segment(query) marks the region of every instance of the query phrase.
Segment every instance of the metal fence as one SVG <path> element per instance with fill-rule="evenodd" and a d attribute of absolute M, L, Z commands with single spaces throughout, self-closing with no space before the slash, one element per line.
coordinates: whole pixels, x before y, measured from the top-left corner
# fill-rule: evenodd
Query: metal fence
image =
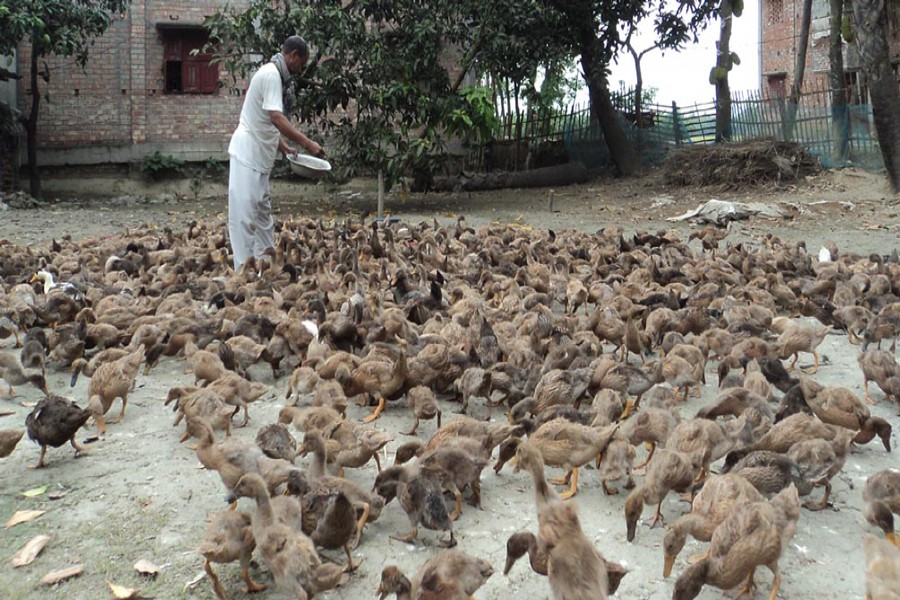
<path fill-rule="evenodd" d="M 823 86 L 810 85 L 801 95 L 791 128 L 788 101 L 783 97 L 770 97 L 758 91 L 732 92 L 732 142 L 758 138 L 790 139 L 804 145 L 827 166 L 841 166 L 850 163 L 869 168 L 881 168 L 883 164 L 875 133 L 870 105 L 850 105 L 843 114 L 832 114 L 831 90 Z M 566 110 L 543 114 L 533 111 L 504 116 L 490 144 L 470 150 L 466 160 L 467 168 L 478 170 L 518 170 L 558 163 L 561 156 L 584 162 L 590 168 L 607 166 L 610 158 L 598 122 L 591 117 L 589 104 L 574 104 Z M 633 90 L 613 95 L 613 102 L 626 133 L 646 164 L 659 164 L 671 148 L 685 144 L 712 143 L 715 138 L 716 101 L 685 106 L 650 103 L 642 106 L 641 116 L 634 113 Z M 837 149 L 838 138 L 836 126 L 847 129 L 847 147 Z"/>

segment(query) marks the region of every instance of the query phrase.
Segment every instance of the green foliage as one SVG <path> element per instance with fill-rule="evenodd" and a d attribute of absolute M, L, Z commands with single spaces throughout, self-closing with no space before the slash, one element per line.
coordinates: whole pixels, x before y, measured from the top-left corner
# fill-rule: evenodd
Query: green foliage
<path fill-rule="evenodd" d="M 855 37 L 851 20 L 848 15 L 847 17 L 846 15 L 842 17 L 841 26 L 841 35 L 845 42 L 850 43 L 854 43 Z"/>
<path fill-rule="evenodd" d="M 141 163 L 140 169 L 143 177 L 149 181 L 157 181 L 166 178 L 182 174 L 184 169 L 184 160 L 170 155 L 164 155 L 157 151 L 152 154 L 145 157 Z"/>

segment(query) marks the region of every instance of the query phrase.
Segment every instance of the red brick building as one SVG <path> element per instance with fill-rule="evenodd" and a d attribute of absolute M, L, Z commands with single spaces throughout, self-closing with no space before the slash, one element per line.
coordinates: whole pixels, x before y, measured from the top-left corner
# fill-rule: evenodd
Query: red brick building
<path fill-rule="evenodd" d="M 55 58 L 48 60 L 50 75 L 49 90 L 50 102 L 41 102 L 39 128 L 39 160 L 42 165 L 136 162 L 157 150 L 189 160 L 204 160 L 212 156 L 224 158 L 229 138 L 238 120 L 242 98 L 218 86 L 218 68 L 209 64 L 209 56 L 192 55 L 191 50 L 202 46 L 206 36 L 201 26 L 204 18 L 224 3 L 220 0 L 132 0 L 130 8 L 92 47 L 88 67 L 83 71 L 73 59 Z M 30 103 L 29 78 L 24 76 L 18 87 L 18 105 L 27 112 Z M 18 57 L 18 71 L 24 75 L 28 73 L 30 58 L 28 48 L 23 46 Z"/>
<path fill-rule="evenodd" d="M 763 91 L 770 96 L 786 95 L 792 86 L 800 32 L 803 0 L 761 0 L 761 70 Z M 828 0 L 813 0 L 810 36 L 804 82 L 827 87 L 829 74 L 829 46 L 830 8 Z M 849 87 L 851 103 L 867 103 L 864 79 L 860 74 L 859 59 L 855 44 L 843 42 L 844 69 Z M 900 0 L 885 0 L 885 8 L 887 12 L 892 63 L 896 75 L 900 61 Z"/>

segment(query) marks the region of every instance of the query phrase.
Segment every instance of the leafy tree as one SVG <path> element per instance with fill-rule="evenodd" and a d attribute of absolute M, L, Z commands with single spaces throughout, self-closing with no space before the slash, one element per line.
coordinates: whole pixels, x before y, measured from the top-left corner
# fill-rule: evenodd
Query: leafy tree
<path fill-rule="evenodd" d="M 892 189 L 895 193 L 900 192 L 900 92 L 892 71 L 887 34 L 888 29 L 886 6 L 882 0 L 852 0 L 853 13 L 855 24 L 854 34 L 859 52 L 860 62 L 868 82 L 876 131 L 884 162 Z"/>
<path fill-rule="evenodd" d="M 27 148 L 27 158 L 30 175 L 30 194 L 35 197 L 40 197 L 40 181 L 37 166 L 37 130 L 41 97 L 39 79 L 43 80 L 45 87 L 50 78 L 50 68 L 44 58 L 53 55 L 61 57 L 74 57 L 78 65 L 84 68 L 87 63 L 89 51 L 94 39 L 106 31 L 115 17 L 126 10 L 129 0 L 0 0 L 0 54 L 10 54 L 22 44 L 27 44 L 30 49 L 30 72 L 31 106 L 25 121 Z"/>

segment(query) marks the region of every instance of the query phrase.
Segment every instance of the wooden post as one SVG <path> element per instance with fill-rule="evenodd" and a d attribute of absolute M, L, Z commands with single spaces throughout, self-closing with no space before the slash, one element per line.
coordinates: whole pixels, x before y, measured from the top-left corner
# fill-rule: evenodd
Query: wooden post
<path fill-rule="evenodd" d="M 377 216 L 381 219 L 384 215 L 384 177 L 383 170 L 378 170 L 378 186 L 377 209 Z"/>
<path fill-rule="evenodd" d="M 681 145 L 681 136 L 678 113 L 678 108 L 676 102 L 672 100 L 672 109 L 673 129 L 673 133 L 675 140 L 676 147 Z"/>

